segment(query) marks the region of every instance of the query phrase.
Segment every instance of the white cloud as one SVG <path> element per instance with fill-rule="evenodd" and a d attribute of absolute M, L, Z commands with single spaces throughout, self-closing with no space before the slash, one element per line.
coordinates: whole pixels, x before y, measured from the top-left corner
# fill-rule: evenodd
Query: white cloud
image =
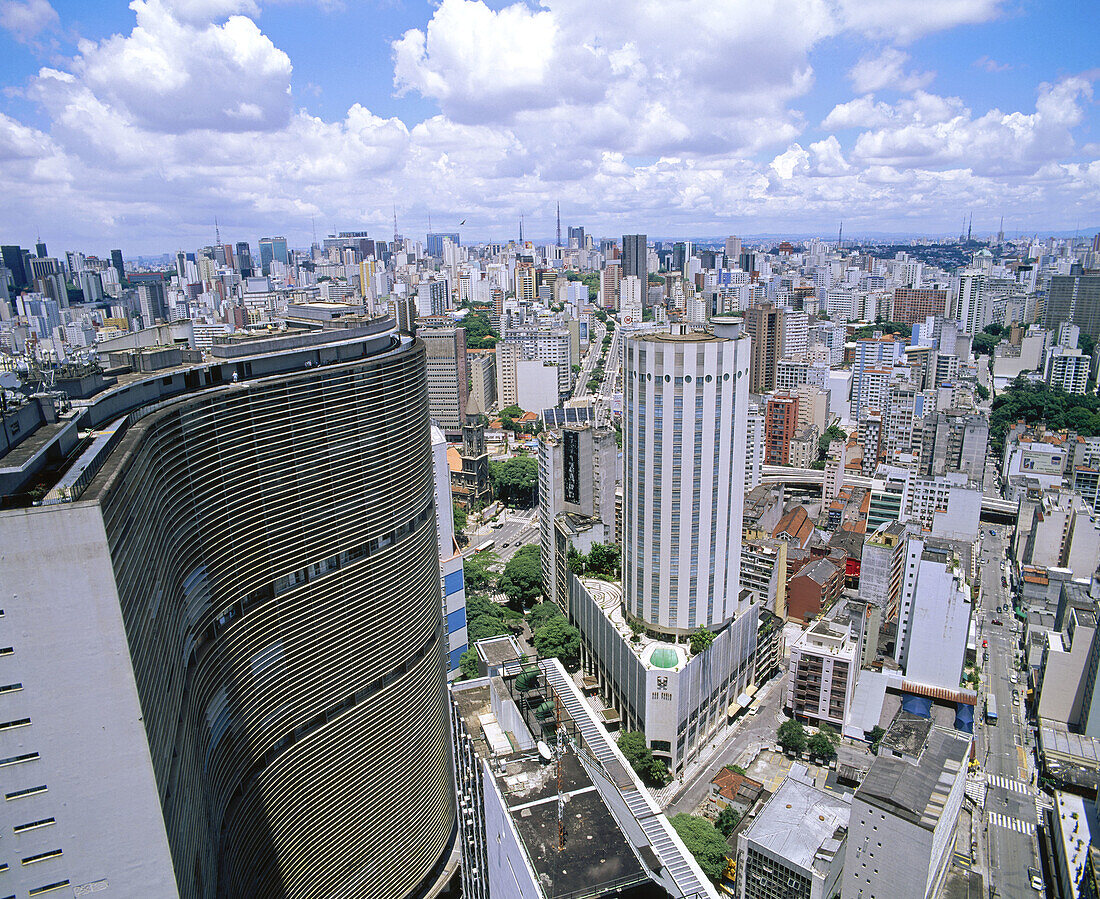
<path fill-rule="evenodd" d="M 909 53 L 888 46 L 878 56 L 863 56 L 849 72 L 848 76 L 857 93 L 872 93 L 885 89 L 892 89 L 903 92 L 911 92 L 927 87 L 935 77 L 935 72 L 904 72 L 904 66 L 909 62 Z"/>
<path fill-rule="evenodd" d="M 56 28 L 59 24 L 59 17 L 56 11 L 47 0 L 3 0 L 0 4 L 0 27 L 8 31 L 18 40 L 25 43 L 31 43 L 41 32 Z"/>
<path fill-rule="evenodd" d="M 989 21 L 999 16 L 1004 5 L 1004 0 L 923 0 L 919 3 L 913 3 L 908 0 L 840 0 L 840 13 L 847 27 L 876 38 L 893 40 L 902 43 L 909 43 L 928 34 L 957 27 Z"/>
<path fill-rule="evenodd" d="M 128 36 L 116 34 L 100 42 L 82 41 L 72 69 L 96 95 L 134 119 L 135 123 L 153 131 L 180 132 L 198 129 L 227 130 L 270 130 L 285 126 L 291 113 L 290 81 L 292 68 L 288 55 L 274 46 L 250 18 L 232 14 L 223 24 L 197 23 L 193 19 L 202 9 L 217 9 L 221 14 L 248 5 L 230 0 L 135 0 L 130 4 L 136 15 L 136 26 Z"/>
<path fill-rule="evenodd" d="M 1000 73 L 1009 71 L 1014 67 L 1008 63 L 1001 63 L 987 55 L 983 55 L 974 61 L 972 65 L 977 68 L 981 68 L 990 73 Z"/>

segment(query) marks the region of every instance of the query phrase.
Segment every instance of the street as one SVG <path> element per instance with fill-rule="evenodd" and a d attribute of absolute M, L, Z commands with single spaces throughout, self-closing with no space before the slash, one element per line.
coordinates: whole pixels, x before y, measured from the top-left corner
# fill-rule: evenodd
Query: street
<path fill-rule="evenodd" d="M 1009 532 L 999 527 L 984 527 L 981 542 L 982 595 L 975 616 L 978 623 L 977 650 L 981 659 L 983 641 L 988 641 L 989 661 L 982 667 L 979 703 L 975 713 L 975 736 L 977 743 L 977 757 L 986 780 L 984 820 L 991 897 L 1035 897 L 1027 872 L 1029 866 L 1039 867 L 1036 833 L 1037 795 L 1029 759 L 1032 743 L 1022 700 L 1014 700 L 1014 690 L 1022 698 L 1026 692 L 1026 679 L 1016 663 L 1019 626 L 1013 616 L 1010 592 L 1002 584 L 1002 569 Z M 990 694 L 995 695 L 999 718 L 997 724 L 985 724 L 986 697 Z M 1020 683 L 1013 685 L 1010 678 L 1015 670 Z M 1000 626 L 992 624 L 993 618 L 1003 622 Z"/>
<path fill-rule="evenodd" d="M 524 544 L 537 542 L 539 534 L 538 515 L 537 508 L 526 510 L 515 510 L 505 509 L 497 520 L 504 523 L 497 528 L 486 525 L 475 528 L 471 526 L 467 531 L 469 543 L 463 551 L 463 556 L 467 557 L 476 552 L 490 540 L 494 542 L 492 550 L 505 562 Z"/>

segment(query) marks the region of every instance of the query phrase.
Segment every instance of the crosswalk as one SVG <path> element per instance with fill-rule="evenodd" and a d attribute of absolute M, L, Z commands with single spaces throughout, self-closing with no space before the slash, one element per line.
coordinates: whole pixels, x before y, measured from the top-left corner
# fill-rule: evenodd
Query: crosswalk
<path fill-rule="evenodd" d="M 1033 836 L 1035 832 L 1035 824 L 996 812 L 989 812 L 989 819 L 992 824 L 1029 836 Z"/>
<path fill-rule="evenodd" d="M 987 783 L 989 787 L 997 787 L 1015 792 L 1024 795 L 1031 795 L 1031 789 L 1028 784 L 1018 780 L 1001 775 L 989 774 L 987 777 Z"/>
<path fill-rule="evenodd" d="M 982 807 L 984 803 L 986 791 L 986 786 L 984 782 L 968 779 L 965 785 L 965 793 L 978 807 Z"/>

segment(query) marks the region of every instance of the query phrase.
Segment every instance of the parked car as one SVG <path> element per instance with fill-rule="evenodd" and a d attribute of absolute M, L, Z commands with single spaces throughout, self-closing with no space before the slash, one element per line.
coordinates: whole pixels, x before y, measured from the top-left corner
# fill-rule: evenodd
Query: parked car
<path fill-rule="evenodd" d="M 1032 888 L 1038 892 L 1042 892 L 1044 887 L 1043 881 L 1040 872 L 1034 867 L 1028 867 L 1028 874 Z"/>
<path fill-rule="evenodd" d="M 992 625 L 1001 626 L 1003 625 L 1003 621 L 997 618 L 993 618 L 991 622 Z"/>

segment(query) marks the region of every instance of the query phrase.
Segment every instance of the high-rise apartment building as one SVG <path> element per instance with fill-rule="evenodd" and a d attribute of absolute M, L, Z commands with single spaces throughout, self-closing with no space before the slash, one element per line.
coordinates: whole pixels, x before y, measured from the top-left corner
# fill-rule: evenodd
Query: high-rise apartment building
<path fill-rule="evenodd" d="M 444 254 L 443 248 L 445 239 L 450 240 L 452 244 L 456 247 L 460 245 L 460 235 L 456 232 L 428 232 L 426 236 L 426 250 L 428 255 L 433 257 L 442 258 Z"/>
<path fill-rule="evenodd" d="M 429 412 L 432 421 L 451 439 L 457 439 L 461 436 L 469 395 L 469 382 L 465 327 L 420 327 L 416 333 L 424 342 L 426 353 L 426 369 Z"/>
<path fill-rule="evenodd" d="M 749 385 L 750 392 L 757 394 L 769 393 L 775 389 L 778 364 L 782 352 L 784 325 L 784 310 L 770 303 L 766 303 L 748 308 L 745 313 L 745 329 L 751 338 L 752 346 Z"/>
<path fill-rule="evenodd" d="M 633 276 L 639 278 L 643 285 L 648 283 L 648 267 L 647 242 L 645 234 L 622 235 L 622 256 L 621 263 L 623 276 Z"/>
<path fill-rule="evenodd" d="M 959 276 L 953 318 L 959 322 L 962 333 L 973 335 L 979 333 L 990 321 L 990 310 L 987 303 L 986 290 L 986 275 L 969 270 Z"/>
<path fill-rule="evenodd" d="M 5 591 L 0 683 L 11 685 L 0 696 L 0 752 L 9 799 L 1 810 L 4 893 L 137 896 L 146 897 L 410 897 L 431 894 L 450 858 L 456 828 L 444 683 L 440 580 L 423 344 L 393 334 L 389 321 L 362 327 L 212 348 L 207 362 L 128 375 L 125 390 L 108 388 L 79 412 L 82 427 L 102 432 L 74 466 L 55 475 L 41 506 L 5 507 L 0 516 Z"/>
<path fill-rule="evenodd" d="M 924 321 L 928 316 L 942 316 L 946 313 L 948 293 L 945 289 L 898 287 L 894 292 L 891 320 L 895 322 L 910 324 Z"/>
<path fill-rule="evenodd" d="M 622 274 L 622 268 L 619 261 L 606 263 L 600 274 L 600 304 L 608 309 L 618 309 Z"/>
<path fill-rule="evenodd" d="M 765 416 L 765 465 L 786 465 L 790 463 L 790 444 L 798 427 L 799 400 L 797 396 L 786 394 L 776 394 L 768 397 Z"/>

